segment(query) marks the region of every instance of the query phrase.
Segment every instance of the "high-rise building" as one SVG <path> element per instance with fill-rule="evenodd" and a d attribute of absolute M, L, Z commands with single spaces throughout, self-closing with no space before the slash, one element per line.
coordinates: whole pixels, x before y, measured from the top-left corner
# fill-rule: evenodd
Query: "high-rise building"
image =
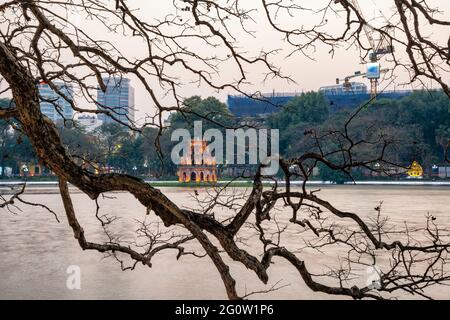
<path fill-rule="evenodd" d="M 97 101 L 99 109 L 109 109 L 115 118 L 126 124 L 131 125 L 135 118 L 135 108 L 134 89 L 130 84 L 130 79 L 117 77 L 107 77 L 102 79 L 106 86 L 106 90 L 104 93 L 98 86 L 97 93 Z M 103 123 L 110 123 L 114 121 L 113 118 L 105 114 L 99 114 L 99 120 L 103 121 Z"/>
<path fill-rule="evenodd" d="M 72 119 L 74 111 L 73 110 L 70 103 L 63 98 L 63 96 L 73 98 L 73 89 L 72 85 L 67 85 L 61 82 L 53 82 L 58 89 L 62 95 L 61 95 L 56 92 L 45 82 L 41 82 L 38 86 L 39 93 L 41 98 L 40 104 L 41 112 L 51 120 L 56 123 L 63 120 L 63 117 L 68 120 Z"/>

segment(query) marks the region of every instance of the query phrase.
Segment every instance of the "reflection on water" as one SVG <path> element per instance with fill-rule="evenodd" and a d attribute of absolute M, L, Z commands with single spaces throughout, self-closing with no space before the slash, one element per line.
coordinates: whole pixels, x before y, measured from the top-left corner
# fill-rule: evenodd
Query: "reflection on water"
<path fill-rule="evenodd" d="M 4 209 L 0 210 L 0 299 L 16 298 L 31 299 L 205 299 L 227 298 L 219 276 L 213 265 L 207 258 L 200 259 L 187 255 L 176 261 L 176 252 L 166 252 L 154 258 L 152 269 L 138 265 L 134 271 L 121 271 L 120 266 L 112 258 L 104 258 L 101 253 L 88 251 L 84 252 L 80 249 L 64 217 L 62 204 L 58 194 L 48 194 L 44 195 L 28 194 L 26 200 L 43 202 L 59 214 L 61 221 L 59 225 L 46 210 L 35 207 L 23 207 L 23 211 L 14 215 Z M 322 189 L 322 196 L 340 208 L 360 213 L 364 216 L 373 214 L 373 208 L 383 199 L 383 213 L 390 217 L 391 221 L 401 223 L 405 220 L 413 224 L 424 221 L 424 215 L 428 212 L 439 218 L 440 223 L 450 226 L 450 212 L 448 212 L 450 189 L 445 187 L 327 186 Z M 295 270 L 278 258 L 269 270 L 270 285 L 279 280 L 290 286 L 257 298 L 291 299 L 334 298 L 327 295 L 312 293 L 302 282 Z M 101 227 L 95 217 L 95 203 L 82 194 L 77 193 L 72 196 L 80 222 L 86 231 L 88 240 L 101 240 L 103 235 Z M 101 212 L 130 218 L 143 218 L 146 210 L 129 194 L 121 193 L 115 195 L 115 200 L 101 200 Z M 226 259 L 232 266 L 232 273 L 239 285 L 239 293 L 265 288 L 254 274 L 243 267 Z M 187 189 L 165 188 L 164 191 L 170 199 L 183 206 L 193 205 L 189 195 L 192 190 Z M 81 290 L 70 290 L 66 289 L 67 268 L 73 264 L 81 267 Z M 288 234 L 285 241 L 296 243 L 300 239 L 294 234 Z M 436 295 L 440 298 L 450 298 L 449 291 L 439 291 Z M 315 262 L 320 264 L 326 256 L 315 255 Z M 133 225 L 124 223 L 122 228 L 134 231 Z M 304 259 L 308 264 L 308 256 Z"/>

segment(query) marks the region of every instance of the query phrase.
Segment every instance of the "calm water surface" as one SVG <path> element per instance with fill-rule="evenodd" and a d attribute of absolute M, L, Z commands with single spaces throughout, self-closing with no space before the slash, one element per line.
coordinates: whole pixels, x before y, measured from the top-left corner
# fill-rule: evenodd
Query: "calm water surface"
<path fill-rule="evenodd" d="M 0 208 L 0 299 L 206 299 L 221 299 L 226 297 L 219 275 L 207 258 L 201 259 L 185 255 L 178 262 L 175 258 L 177 252 L 167 252 L 155 257 L 152 268 L 139 266 L 133 271 L 121 271 L 119 264 L 111 258 L 104 258 L 101 253 L 81 250 L 76 242 L 65 218 L 59 194 L 29 194 L 24 197 L 30 201 L 41 201 L 58 213 L 61 223 L 57 223 L 49 213 L 40 208 L 22 207 L 23 211 L 14 214 Z M 375 214 L 373 208 L 383 201 L 383 212 L 392 222 L 401 224 L 406 220 L 413 225 L 423 222 L 427 211 L 437 217 L 441 224 L 450 227 L 450 187 L 358 186 L 327 186 L 322 189 L 321 195 L 342 210 L 352 210 L 366 217 Z M 327 295 L 312 293 L 303 283 L 294 269 L 279 258 L 269 271 L 272 284 L 280 280 L 288 286 L 280 290 L 255 298 L 301 299 L 334 298 Z M 114 194 L 115 199 L 101 200 L 101 212 L 126 218 L 118 230 L 130 235 L 136 229 L 133 220 L 145 217 L 145 210 L 129 193 Z M 80 222 L 86 231 L 87 240 L 101 240 L 103 235 L 102 229 L 95 217 L 95 203 L 82 194 L 74 193 L 72 197 Z M 253 273 L 238 264 L 225 260 L 231 264 L 232 274 L 237 280 L 240 293 L 266 288 Z M 194 206 L 189 189 L 163 188 L 167 196 L 181 206 Z M 67 269 L 71 264 L 81 267 L 81 290 L 68 290 L 66 286 Z M 304 261 L 314 263 L 319 267 L 326 267 L 327 259 L 335 254 L 329 251 L 322 255 L 306 255 Z M 287 232 L 285 241 L 294 245 L 299 241 L 298 234 Z M 439 298 L 450 298 L 450 290 L 440 289 L 434 293 Z"/>

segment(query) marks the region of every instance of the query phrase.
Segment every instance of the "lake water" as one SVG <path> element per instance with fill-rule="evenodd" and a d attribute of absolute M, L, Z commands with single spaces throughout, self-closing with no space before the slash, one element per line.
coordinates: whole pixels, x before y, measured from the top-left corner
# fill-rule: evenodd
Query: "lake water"
<path fill-rule="evenodd" d="M 0 208 L 0 299 L 188 299 L 225 299 L 226 295 L 218 273 L 207 257 L 201 259 L 191 256 L 184 256 L 177 262 L 175 252 L 168 251 L 154 258 L 152 269 L 139 264 L 134 271 L 121 271 L 119 264 L 113 258 L 105 258 L 101 253 L 81 250 L 73 236 L 64 215 L 62 203 L 58 194 L 26 194 L 24 199 L 44 203 L 58 213 L 61 223 L 57 223 L 53 217 L 42 208 L 21 206 L 22 212 L 18 211 L 14 214 Z M 424 222 L 427 211 L 437 217 L 440 224 L 450 227 L 450 216 L 449 207 L 450 187 L 392 186 L 327 186 L 322 188 L 321 195 L 340 209 L 360 213 L 364 218 L 376 214 L 373 208 L 383 201 L 383 214 L 388 216 L 392 222 L 401 225 L 405 220 L 415 226 Z M 274 265 L 269 269 L 270 285 L 280 280 L 287 286 L 275 292 L 253 296 L 253 298 L 276 299 L 312 299 L 335 298 L 327 295 L 314 293 L 305 286 L 295 269 L 281 259 L 276 259 Z M 128 193 L 116 193 L 113 199 L 101 199 L 101 212 L 124 217 L 115 231 L 131 236 L 136 228 L 133 218 L 142 219 L 145 215 L 145 209 Z M 95 203 L 81 193 L 73 193 L 72 197 L 79 219 L 85 230 L 88 240 L 103 240 L 103 231 L 95 217 Z M 225 259 L 231 266 L 231 271 L 238 283 L 239 293 L 268 288 L 261 283 L 254 274 L 238 264 Z M 180 206 L 195 206 L 191 195 L 192 189 L 162 188 L 163 192 Z M 329 259 L 337 255 L 336 251 L 322 254 L 306 252 L 302 259 L 320 269 L 326 268 Z M 66 288 L 67 268 L 73 265 L 79 266 L 81 271 L 81 290 L 70 290 Z M 299 233 L 287 231 L 284 240 L 287 244 L 296 245 L 301 242 Z M 439 288 L 433 293 L 436 298 L 450 298 L 450 288 Z M 281 209 L 276 215 L 284 216 Z M 236 192 L 245 192 L 242 187 Z"/>

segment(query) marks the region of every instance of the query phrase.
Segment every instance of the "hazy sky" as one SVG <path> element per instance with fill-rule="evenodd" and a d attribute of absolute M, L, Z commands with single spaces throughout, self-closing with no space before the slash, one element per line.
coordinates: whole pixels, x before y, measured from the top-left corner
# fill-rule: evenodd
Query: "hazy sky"
<path fill-rule="evenodd" d="M 261 76 L 260 65 L 252 69 L 255 75 L 253 85 L 248 87 L 249 91 L 260 90 L 264 92 L 299 92 L 313 90 L 317 90 L 320 86 L 334 84 L 337 77 L 342 78 L 353 73 L 358 70 L 364 71 L 366 66 L 361 63 L 357 49 L 344 46 L 335 52 L 333 57 L 329 52 L 329 48 L 322 46 L 318 46 L 315 52 L 308 52 L 314 60 L 309 59 L 301 54 L 296 54 L 286 59 L 293 47 L 284 46 L 281 35 L 268 26 L 260 6 L 261 0 L 246 0 L 245 2 L 248 6 L 257 8 L 259 12 L 254 14 L 255 22 L 248 24 L 249 28 L 255 32 L 255 38 L 247 37 L 236 27 L 236 34 L 242 36 L 241 46 L 251 52 L 257 52 L 262 48 L 266 49 L 282 47 L 286 49 L 279 53 L 273 61 L 286 74 L 292 77 L 297 83 L 289 83 L 278 79 L 261 83 Z M 394 7 L 393 0 L 359 0 L 359 4 L 365 16 L 375 26 L 385 22 L 383 16 L 391 20 L 394 13 Z M 135 0 L 130 2 L 132 7 L 139 8 L 142 17 L 151 21 L 151 17 L 162 17 L 169 13 L 173 13 L 172 0 L 160 1 L 141 1 Z M 205 96 L 213 95 L 225 102 L 227 94 L 232 92 L 228 90 L 218 93 L 206 87 L 199 87 L 187 85 L 180 91 L 188 96 L 194 94 Z M 302 12 L 291 18 L 286 17 L 286 25 L 297 27 L 296 23 L 306 26 L 315 24 L 321 19 L 321 15 Z M 440 28 L 423 26 L 430 36 L 441 43 L 446 44 L 450 33 L 450 27 Z M 149 100 L 143 89 L 138 83 L 134 81 L 136 90 L 136 105 L 139 110 L 138 115 L 142 115 L 144 110 L 148 110 Z M 443 11 L 439 18 L 450 21 L 450 0 L 436 0 L 428 2 L 431 7 L 436 7 Z M 343 30 L 343 15 L 339 18 L 330 14 L 326 30 L 331 32 Z M 408 80 L 408 75 L 399 69 L 395 75 L 399 79 L 389 88 L 399 88 L 403 82 Z M 320 0 L 318 1 L 303 1 L 295 2 L 314 8 L 322 7 L 330 1 Z M 223 68 L 220 76 L 225 78 L 235 75 L 236 68 Z M 135 46 L 130 46 L 130 54 L 139 56 L 139 48 Z M 390 67 L 390 63 L 382 60 L 382 67 Z M 369 84 L 367 79 L 356 78 L 356 81 L 361 81 Z M 381 81 L 380 89 L 389 83 Z M 396 55 L 404 57 L 404 52 L 399 51 Z M 190 19 L 190 13 L 186 13 L 186 17 Z M 412 86 L 405 86 L 406 90 Z"/>
<path fill-rule="evenodd" d="M 321 86 L 334 84 L 337 77 L 342 78 L 357 71 L 364 71 L 365 67 L 360 60 L 358 52 L 354 47 L 349 49 L 345 45 L 331 55 L 327 47 L 319 46 L 307 53 L 315 60 L 310 59 L 299 53 L 287 57 L 293 48 L 282 44 L 282 35 L 269 28 L 263 13 L 260 0 L 240 1 L 247 6 L 257 8 L 258 11 L 253 14 L 254 21 L 247 24 L 248 28 L 254 32 L 254 38 L 247 36 L 236 26 L 230 26 L 237 38 L 239 47 L 243 50 L 256 54 L 262 49 L 267 50 L 277 48 L 284 49 L 272 59 L 273 63 L 280 67 L 283 72 L 293 78 L 297 83 L 291 83 L 278 79 L 262 83 L 261 66 L 255 66 L 250 69 L 249 80 L 253 83 L 247 87 L 248 91 L 259 90 L 263 92 L 298 92 L 316 90 Z M 110 41 L 129 57 L 136 58 L 145 56 L 145 47 L 143 43 L 135 38 L 109 34 L 101 26 L 94 22 L 86 20 L 75 12 L 70 15 L 72 22 L 80 25 L 95 39 L 102 39 Z M 161 19 L 168 14 L 174 14 L 173 0 L 148 1 L 136 0 L 129 0 L 130 8 L 138 9 L 137 14 L 143 19 L 153 23 L 155 19 Z M 393 0 L 359 0 L 359 4 L 366 18 L 374 25 L 384 22 L 383 16 L 395 23 L 393 4 Z M 192 75 L 184 73 L 179 73 L 180 80 L 186 84 L 180 88 L 180 92 L 186 96 L 197 94 L 204 97 L 212 95 L 225 102 L 227 94 L 232 93 L 229 89 L 218 93 L 205 86 L 199 87 L 187 84 L 192 80 Z M 317 23 L 321 18 L 321 14 L 313 14 L 305 11 L 297 14 L 292 18 L 283 15 L 284 20 L 279 22 L 284 25 L 292 27 L 311 26 Z M 136 90 L 136 97 L 137 117 L 142 119 L 145 113 L 151 113 L 152 103 L 142 85 L 132 78 L 133 84 Z M 446 44 L 450 33 L 450 27 L 442 28 L 424 25 L 427 34 L 442 44 Z M 343 14 L 339 17 L 332 14 L 328 16 L 328 23 L 324 29 L 328 32 L 338 32 L 344 29 Z M 438 18 L 450 21 L 450 0 L 434 0 L 428 2 L 431 7 L 437 7 L 443 12 Z M 220 79 L 227 79 L 236 78 L 236 65 L 224 64 L 219 75 Z M 295 2 L 307 6 L 318 8 L 330 2 L 329 0 L 305 1 Z M 402 82 L 407 81 L 408 75 L 404 71 L 398 70 L 395 75 L 399 78 L 396 83 L 398 89 Z M 194 47 L 198 44 L 192 43 L 193 49 L 204 54 L 210 54 L 211 48 Z M 191 13 L 187 12 L 181 15 L 186 20 L 191 19 Z M 382 67 L 390 67 L 391 63 L 381 60 Z M 220 54 L 225 52 L 220 46 L 215 53 Z M 355 80 L 368 84 L 368 80 L 359 78 Z M 401 58 L 405 53 L 397 50 L 396 54 Z M 379 88 L 383 88 L 388 83 L 382 81 Z M 443 78 L 450 79 L 447 73 Z"/>

